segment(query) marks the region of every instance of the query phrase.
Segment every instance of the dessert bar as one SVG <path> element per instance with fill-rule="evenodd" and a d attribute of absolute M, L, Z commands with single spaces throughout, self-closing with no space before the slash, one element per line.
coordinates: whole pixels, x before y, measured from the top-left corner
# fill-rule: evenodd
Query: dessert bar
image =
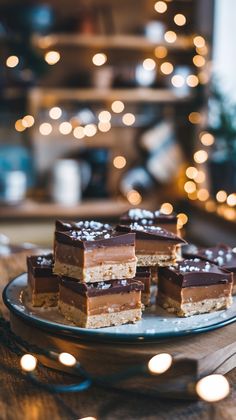
<path fill-rule="evenodd" d="M 90 328 L 98 328 L 124 324 L 131 322 L 134 323 L 141 319 L 141 291 L 144 285 L 139 281 L 128 279 L 114 280 L 105 282 L 89 283 L 81 283 L 69 278 L 63 277 L 60 282 L 59 301 L 59 309 L 66 319 L 81 327 Z"/>
<path fill-rule="evenodd" d="M 129 210 L 124 214 L 120 218 L 120 224 L 128 224 L 136 222 L 141 225 L 155 225 L 167 230 L 175 234 L 178 234 L 177 225 L 177 217 L 176 213 L 172 213 L 169 215 L 164 214 L 159 209 L 153 212 L 145 209 L 134 208 Z"/>
<path fill-rule="evenodd" d="M 232 273 L 219 267 L 212 263 L 195 258 L 196 259 L 187 259 L 177 263 L 173 266 L 167 267 L 160 267 L 158 271 L 158 293 L 157 302 L 168 311 L 177 313 L 177 315 L 184 317 L 218 310 L 228 308 L 232 302 Z"/>
<path fill-rule="evenodd" d="M 199 248 L 193 245 L 188 246 L 184 246 L 182 250 L 183 257 L 188 258 L 192 258 L 196 257 L 216 264 L 222 268 L 227 270 L 233 273 L 233 294 L 236 294 L 236 253 L 230 246 L 223 244 L 219 244 L 213 247 L 203 248 Z"/>
<path fill-rule="evenodd" d="M 100 280 L 105 280 L 131 278 L 135 277 L 136 268 L 135 245 L 135 233 L 124 233 L 113 231 L 109 229 L 96 230 L 86 229 L 80 230 L 73 230 L 62 232 L 56 230 L 55 235 L 55 240 L 54 249 L 55 255 L 54 274 L 63 275 L 77 279 L 82 282 L 96 282 Z"/>
<path fill-rule="evenodd" d="M 135 222 L 128 225 L 118 225 L 115 229 L 119 232 L 134 232 L 136 235 L 135 250 L 137 258 L 137 266 L 154 266 L 158 265 L 162 266 L 169 265 L 175 262 L 176 256 L 176 246 L 181 243 L 185 242 L 184 240 L 173 233 L 166 230 L 158 226 L 150 225 L 142 225 L 137 222 Z"/>
<path fill-rule="evenodd" d="M 33 306 L 57 306 L 59 287 L 59 277 L 53 274 L 52 268 L 53 266 L 53 257 L 51 253 L 47 255 L 35 256 L 31 256 L 27 258 L 28 278 L 28 289 L 31 302 Z"/>
<path fill-rule="evenodd" d="M 147 267 L 137 267 L 136 274 L 134 280 L 139 281 L 143 283 L 144 288 L 141 295 L 141 298 L 143 305 L 148 306 L 150 305 L 151 291 L 151 279 L 152 275 L 151 272 L 151 268 Z"/>

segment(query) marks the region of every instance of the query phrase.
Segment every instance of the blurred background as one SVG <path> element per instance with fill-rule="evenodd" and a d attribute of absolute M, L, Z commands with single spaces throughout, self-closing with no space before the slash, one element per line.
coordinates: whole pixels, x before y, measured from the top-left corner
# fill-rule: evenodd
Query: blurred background
<path fill-rule="evenodd" d="M 67 219 L 94 219 L 115 221 L 121 213 L 134 206 L 155 209 L 160 207 L 167 215 L 174 210 L 179 214 L 179 224 L 192 241 L 210 245 L 220 241 L 235 245 L 236 195 L 236 74 L 235 48 L 236 34 L 234 19 L 236 12 L 236 0 L 118 0 L 81 0 L 15 1 L 0 1 L 0 38 L 1 46 L 0 91 L 0 231 L 8 236 L 13 242 L 32 241 L 46 246 L 51 242 L 53 222 L 56 217 Z"/>

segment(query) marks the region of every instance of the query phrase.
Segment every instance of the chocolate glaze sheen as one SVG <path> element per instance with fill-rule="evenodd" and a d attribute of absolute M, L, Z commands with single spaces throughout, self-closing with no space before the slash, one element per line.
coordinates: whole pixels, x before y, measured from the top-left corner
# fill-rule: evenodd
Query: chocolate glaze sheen
<path fill-rule="evenodd" d="M 56 220 L 55 226 L 56 230 L 57 231 L 61 231 L 61 232 L 73 230 L 92 229 L 90 230 L 100 231 L 104 229 L 108 230 L 112 230 L 112 226 L 108 224 L 104 224 L 97 221 L 80 221 L 76 222 L 72 221 L 68 221 Z"/>
<path fill-rule="evenodd" d="M 161 227 L 154 225 L 142 225 L 137 222 L 133 222 L 135 223 L 131 223 L 128 225 L 117 225 L 116 228 L 117 232 L 134 232 L 136 235 L 136 239 L 153 240 L 153 239 L 164 240 L 172 241 L 178 244 L 179 243 L 186 243 L 186 241 L 181 238 L 173 233 Z"/>
<path fill-rule="evenodd" d="M 28 272 L 31 272 L 34 276 L 41 277 L 49 276 L 53 275 L 52 268 L 53 270 L 53 257 L 52 253 L 49 254 L 37 256 L 31 256 L 27 257 L 27 264 Z"/>
<path fill-rule="evenodd" d="M 182 248 L 182 253 L 183 257 L 188 258 L 192 258 L 196 257 L 206 261 L 208 261 L 218 265 L 219 266 L 233 272 L 236 272 L 236 252 L 234 252 L 232 248 L 225 244 L 219 244 L 213 247 L 203 248 L 197 247 L 193 245 L 187 246 Z"/>

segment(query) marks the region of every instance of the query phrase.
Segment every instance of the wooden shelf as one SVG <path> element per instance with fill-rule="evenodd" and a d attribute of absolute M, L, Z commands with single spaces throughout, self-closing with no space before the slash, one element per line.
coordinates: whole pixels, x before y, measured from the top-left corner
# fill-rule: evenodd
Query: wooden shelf
<path fill-rule="evenodd" d="M 164 41 L 160 43 L 154 42 L 144 36 L 134 35 L 91 35 L 69 34 L 58 33 L 45 36 L 33 36 L 32 41 L 33 45 L 43 49 L 55 47 L 82 47 L 94 49 L 98 48 L 109 49 L 145 50 L 150 50 L 159 45 L 165 45 L 170 51 L 185 50 L 190 50 L 194 48 L 191 37 L 183 36 L 178 37 L 175 43 L 171 44 Z"/>
<path fill-rule="evenodd" d="M 95 199 L 82 202 L 76 206 L 64 206 L 54 203 L 41 203 L 29 200 L 26 201 L 16 206 L 1 206 L 0 211 L 0 220 L 19 219 L 30 219 L 69 218 L 84 218 L 88 219 L 95 218 L 114 218 L 118 217 L 132 206 L 125 200 L 106 199 L 94 200 Z M 144 208 L 150 207 L 150 203 L 143 203 Z"/>
<path fill-rule="evenodd" d="M 121 100 L 127 103 L 139 102 L 144 103 L 174 103 L 184 102 L 192 99 L 193 95 L 182 96 L 176 95 L 175 91 L 171 89 L 158 89 L 144 88 L 122 89 L 107 89 L 85 88 L 34 88 L 29 91 L 29 100 L 32 105 L 36 103 L 47 104 L 45 105 L 52 104 L 57 100 L 72 100 L 92 102 L 107 101 Z"/>

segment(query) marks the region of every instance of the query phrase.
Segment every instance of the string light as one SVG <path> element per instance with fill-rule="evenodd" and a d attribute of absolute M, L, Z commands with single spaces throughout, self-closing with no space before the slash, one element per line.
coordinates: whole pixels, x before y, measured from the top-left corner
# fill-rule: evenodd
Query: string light
<path fill-rule="evenodd" d="M 125 157 L 123 156 L 116 156 L 113 160 L 113 166 L 118 169 L 123 169 L 126 165 L 127 162 Z"/>
<path fill-rule="evenodd" d="M 158 354 L 151 358 L 148 363 L 148 367 L 149 371 L 153 374 L 162 374 L 168 370 L 171 366 L 172 364 L 172 360 L 173 360 L 171 355 L 167 353 L 160 353 L 162 354 Z"/>
<path fill-rule="evenodd" d="M 205 46 L 198 48 L 197 46 L 196 48 L 196 52 L 201 55 L 207 55 L 208 51 L 208 49 L 206 45 L 203 45 Z"/>
<path fill-rule="evenodd" d="M 97 132 L 97 128 L 95 124 L 87 124 L 86 126 L 85 124 L 84 130 L 84 134 L 89 137 L 90 137 L 94 136 Z"/>
<path fill-rule="evenodd" d="M 205 203 L 205 207 L 208 212 L 214 212 L 216 209 L 216 204 L 213 200 L 209 200 Z"/>
<path fill-rule="evenodd" d="M 198 200 L 203 201 L 207 201 L 209 197 L 209 193 L 207 189 L 201 188 L 203 189 L 199 189 L 197 193 L 197 196 Z"/>
<path fill-rule="evenodd" d="M 187 181 L 184 185 L 184 190 L 188 193 L 192 193 L 196 191 L 196 184 L 192 181 Z"/>
<path fill-rule="evenodd" d="M 191 179 L 193 179 L 197 176 L 198 172 L 197 168 L 193 167 L 188 167 L 186 170 L 186 176 Z"/>
<path fill-rule="evenodd" d="M 186 80 L 187 85 L 190 87 L 195 87 L 199 84 L 199 80 L 197 76 L 195 75 L 189 75 Z"/>
<path fill-rule="evenodd" d="M 50 134 L 52 131 L 52 125 L 49 123 L 43 123 L 42 124 L 41 123 L 39 127 L 39 131 L 42 135 L 46 135 L 45 136 Z"/>
<path fill-rule="evenodd" d="M 45 55 L 44 57 L 46 62 L 50 65 L 55 65 L 60 59 L 60 53 L 57 51 L 48 51 Z"/>
<path fill-rule="evenodd" d="M 50 118 L 54 119 L 55 120 L 59 119 L 61 117 L 62 113 L 62 111 L 60 107 L 54 107 L 49 110 L 49 114 Z"/>
<path fill-rule="evenodd" d="M 204 150 L 197 150 L 199 151 L 195 152 L 193 158 L 194 156 L 194 161 L 197 163 L 201 164 L 205 162 L 208 158 L 208 153 Z"/>
<path fill-rule="evenodd" d="M 214 144 L 215 140 L 214 136 L 211 134 L 207 132 L 203 132 L 201 133 L 200 134 L 200 139 L 201 143 L 205 146 L 210 146 Z"/>
<path fill-rule="evenodd" d="M 61 363 L 66 366 L 71 367 L 75 365 L 76 364 L 76 360 L 74 356 L 69 353 L 63 352 L 59 354 L 58 358 L 60 362 Z"/>
<path fill-rule="evenodd" d="M 97 418 L 89 416 L 90 417 L 86 417 L 78 419 L 79 420 L 97 420 Z"/>
<path fill-rule="evenodd" d="M 75 127 L 73 131 L 73 134 L 75 138 L 80 139 L 81 139 L 85 137 L 84 128 L 81 126 L 77 126 L 79 127 Z"/>
<path fill-rule="evenodd" d="M 33 126 L 35 121 L 33 116 L 31 115 L 27 115 L 25 116 L 24 116 L 22 120 L 22 124 L 25 128 L 29 128 L 29 127 Z"/>
<path fill-rule="evenodd" d="M 167 31 L 164 35 L 164 37 L 166 41 L 166 42 L 170 43 L 174 43 L 176 41 L 177 37 L 176 33 L 173 31 Z"/>
<path fill-rule="evenodd" d="M 167 4 L 163 1 L 157 1 L 154 5 L 154 10 L 158 13 L 162 14 L 166 12 L 167 8 Z"/>
<path fill-rule="evenodd" d="M 178 13 L 180 14 L 176 14 L 174 17 L 174 21 L 177 26 L 184 26 L 186 23 L 186 17 L 182 14 Z"/>
<path fill-rule="evenodd" d="M 191 112 L 188 117 L 190 123 L 191 122 L 193 124 L 199 124 L 201 122 L 202 118 L 200 113 L 198 112 Z"/>
<path fill-rule="evenodd" d="M 195 55 L 193 58 L 193 64 L 197 67 L 203 67 L 205 65 L 206 61 L 204 57 L 200 55 Z"/>
<path fill-rule="evenodd" d="M 229 383 L 226 378 L 222 375 L 218 374 L 212 374 L 214 375 L 209 375 L 199 380 L 196 385 L 196 391 L 199 397 L 204 400 L 208 402 L 216 402 L 221 400 L 227 397 L 230 391 L 230 388 Z"/>
<path fill-rule="evenodd" d="M 171 80 L 172 85 L 177 88 L 179 88 L 183 86 L 185 82 L 184 77 L 180 75 L 174 75 Z"/>
<path fill-rule="evenodd" d="M 102 111 L 98 114 L 98 117 L 99 121 L 104 122 L 105 122 L 105 123 L 110 121 L 111 117 L 111 113 L 108 111 L 104 111 L 106 110 Z"/>
<path fill-rule="evenodd" d="M 169 62 L 163 62 L 160 67 L 160 69 L 163 74 L 168 75 L 172 73 L 174 69 L 173 65 Z"/>
<path fill-rule="evenodd" d="M 135 121 L 135 117 L 134 114 L 130 113 L 127 113 L 123 115 L 122 120 L 125 125 L 129 126 L 133 125 Z"/>
<path fill-rule="evenodd" d="M 158 58 L 165 58 L 167 56 L 168 52 L 167 48 L 163 46 L 157 46 L 154 51 L 155 56 Z"/>
<path fill-rule="evenodd" d="M 119 100 L 114 101 L 111 105 L 111 108 L 113 112 L 117 113 L 121 113 L 124 109 L 125 107 L 123 102 Z"/>
<path fill-rule="evenodd" d="M 22 356 L 20 360 L 20 364 L 22 369 L 27 372 L 31 372 L 36 369 L 37 364 L 37 360 L 33 355 L 29 354 L 26 354 Z"/>
<path fill-rule="evenodd" d="M 203 48 L 205 45 L 205 39 L 201 36 L 195 36 L 193 40 L 194 45 L 198 48 Z"/>
<path fill-rule="evenodd" d="M 161 213 L 168 215 L 172 213 L 173 212 L 173 208 L 172 204 L 167 202 L 168 203 L 164 203 L 162 204 L 160 209 Z"/>
<path fill-rule="evenodd" d="M 191 193 L 188 193 L 188 198 L 191 200 L 197 200 L 197 191 L 195 191 Z"/>
<path fill-rule="evenodd" d="M 102 132 L 108 132 L 111 128 L 111 123 L 109 122 L 99 122 L 98 125 L 98 129 Z"/>
<path fill-rule="evenodd" d="M 107 56 L 103 53 L 99 53 L 95 54 L 92 58 L 92 61 L 94 65 L 99 66 L 101 66 L 106 63 L 107 59 Z"/>
<path fill-rule="evenodd" d="M 199 82 L 202 84 L 207 84 L 209 80 L 209 75 L 206 71 L 202 71 L 198 73 Z"/>
<path fill-rule="evenodd" d="M 194 177 L 195 182 L 198 183 L 203 183 L 205 181 L 206 177 L 205 173 L 202 171 L 198 171 L 197 175 Z"/>
<path fill-rule="evenodd" d="M 153 71 L 155 69 L 156 65 L 155 61 L 153 59 L 149 58 L 148 58 L 144 60 L 143 63 L 143 68 L 148 71 Z"/>
<path fill-rule="evenodd" d="M 222 190 L 221 190 L 219 191 L 218 191 L 216 195 L 216 199 L 219 203 L 223 203 L 225 202 L 227 198 L 227 194 L 226 191 Z"/>
<path fill-rule="evenodd" d="M 139 205 L 142 201 L 142 197 L 139 192 L 133 189 L 131 190 L 127 193 L 127 199 L 131 205 Z"/>
<path fill-rule="evenodd" d="M 234 206 L 236 205 L 236 194 L 234 193 L 230 194 L 227 198 L 227 203 L 228 205 L 233 207 Z"/>
<path fill-rule="evenodd" d="M 72 126 L 70 122 L 66 121 L 64 122 L 63 122 L 59 125 L 59 129 L 60 133 L 64 135 L 69 135 L 67 134 L 71 133 L 72 129 Z"/>
<path fill-rule="evenodd" d="M 183 225 L 187 224 L 188 220 L 188 216 L 184 213 L 180 213 L 177 215 L 178 223 L 178 228 L 179 226 L 183 227 Z"/>
<path fill-rule="evenodd" d="M 23 132 L 26 128 L 22 123 L 22 119 L 18 119 L 15 123 L 15 127 L 16 131 L 21 132 Z"/>
<path fill-rule="evenodd" d="M 19 64 L 19 58 L 17 56 L 13 55 L 9 56 L 6 60 L 6 66 L 10 68 L 14 68 L 15 67 Z"/>

